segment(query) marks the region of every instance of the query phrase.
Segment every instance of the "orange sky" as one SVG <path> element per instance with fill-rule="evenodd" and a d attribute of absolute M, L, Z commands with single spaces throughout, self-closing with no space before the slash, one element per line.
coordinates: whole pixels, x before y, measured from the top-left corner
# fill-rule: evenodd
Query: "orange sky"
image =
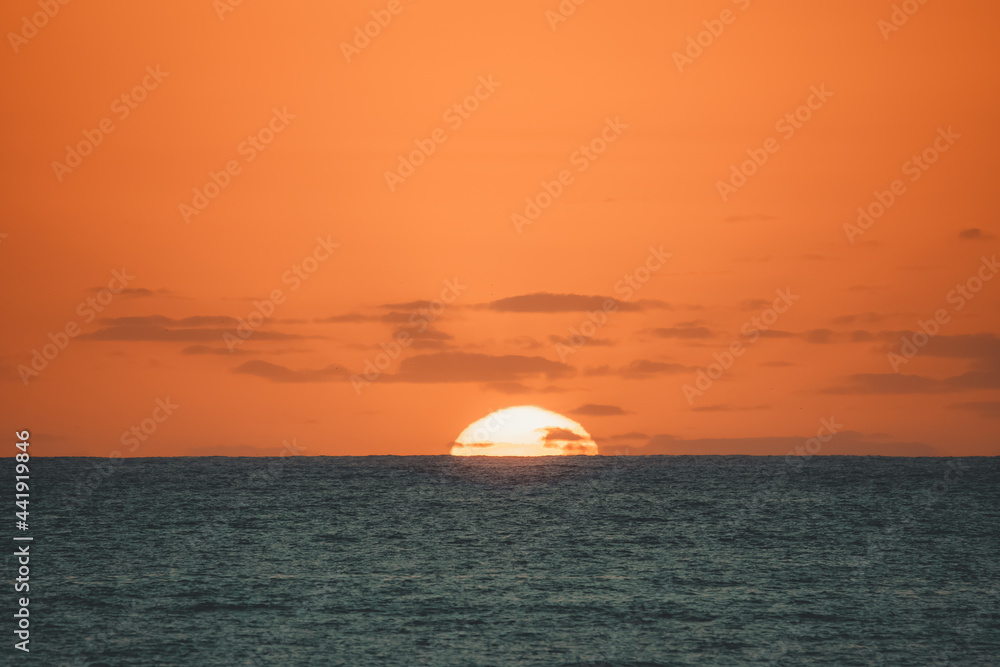
<path fill-rule="evenodd" d="M 311 455 L 440 454 L 468 424 L 501 407 L 534 403 L 583 423 L 605 452 L 787 454 L 833 417 L 839 432 L 819 454 L 997 455 L 1000 408 L 999 284 L 989 260 L 997 255 L 998 55 L 996 2 L 926 2 L 909 17 L 886 0 L 831 3 L 590 1 L 556 21 L 559 1 L 263 3 L 190 0 L 169 3 L 71 2 L 44 18 L 38 1 L 8 0 L 0 11 L 3 90 L 0 270 L 3 277 L 2 416 L 8 430 L 32 429 L 35 455 L 275 454 L 291 441 Z M 901 338 L 937 313 L 941 322 L 912 358 L 899 362 Z M 361 48 L 346 48 L 375 11 L 387 24 Z M 877 191 L 888 208 L 865 229 L 854 228 L 860 206 L 878 212 Z M 726 370 L 708 368 L 736 342 L 740 353 Z M 589 319 L 605 322 L 585 341 L 572 337 Z M 143 440 L 121 435 L 147 421 Z M 422 145 L 413 171 L 399 163 Z M 385 365 L 361 384 L 367 363 Z M 731 173 L 752 156 L 745 180 Z M 969 299 L 951 290 L 970 281 Z"/>

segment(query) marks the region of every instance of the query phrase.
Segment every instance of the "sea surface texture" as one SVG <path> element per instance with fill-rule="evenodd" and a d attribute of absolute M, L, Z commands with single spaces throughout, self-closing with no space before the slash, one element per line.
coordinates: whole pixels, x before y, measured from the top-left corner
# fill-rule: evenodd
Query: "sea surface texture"
<path fill-rule="evenodd" d="M 31 459 L 31 656 L 5 648 L 3 664 L 86 665 L 545 665 L 1000 665 L 1000 458 L 568 457 L 479 459 L 432 457 L 188 458 L 118 460 L 70 458 Z M 13 609 L 15 558 L 7 552 L 8 612 Z"/>

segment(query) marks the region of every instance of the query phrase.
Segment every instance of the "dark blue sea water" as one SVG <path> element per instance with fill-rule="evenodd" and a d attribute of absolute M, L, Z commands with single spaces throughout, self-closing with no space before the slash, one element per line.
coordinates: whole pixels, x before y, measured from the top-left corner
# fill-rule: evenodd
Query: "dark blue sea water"
<path fill-rule="evenodd" d="M 290 458 L 59 459 L 32 459 L 31 655 L 2 651 L 4 664 L 85 665 L 807 665 L 1000 665 L 1000 458 L 930 458 L 636 457 L 526 459 L 470 459 L 443 457 Z M 14 557 L 7 555 L 3 570 L 13 579 Z M 14 609 L 11 591 L 3 608 Z"/>

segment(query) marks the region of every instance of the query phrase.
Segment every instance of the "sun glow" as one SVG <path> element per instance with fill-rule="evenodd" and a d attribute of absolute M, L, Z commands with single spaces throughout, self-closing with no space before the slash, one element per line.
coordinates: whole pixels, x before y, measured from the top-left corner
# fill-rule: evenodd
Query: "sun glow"
<path fill-rule="evenodd" d="M 496 411 L 468 426 L 457 438 L 451 450 L 451 455 L 462 456 L 548 456 L 571 455 L 596 455 L 598 451 L 597 445 L 581 424 L 564 416 L 536 406 L 517 406 Z"/>

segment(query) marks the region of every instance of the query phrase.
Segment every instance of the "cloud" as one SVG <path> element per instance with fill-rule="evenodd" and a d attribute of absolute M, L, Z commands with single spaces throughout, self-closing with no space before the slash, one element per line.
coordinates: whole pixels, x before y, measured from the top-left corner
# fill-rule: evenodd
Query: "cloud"
<path fill-rule="evenodd" d="M 995 238 L 994 236 L 978 228 L 968 228 L 970 229 L 965 229 L 959 232 L 958 237 L 964 240 L 990 240 Z"/>
<path fill-rule="evenodd" d="M 543 447 L 560 450 L 564 454 L 582 454 L 592 450 L 595 443 L 588 438 L 584 436 L 567 429 L 559 428 L 548 428 L 544 437 Z"/>
<path fill-rule="evenodd" d="M 174 297 L 175 293 L 170 290 L 164 289 L 153 290 L 146 288 L 123 288 L 115 294 L 125 298 L 155 298 L 153 297 L 169 298 Z M 108 289 L 105 285 L 104 287 L 92 287 L 88 291 L 95 293 Z"/>
<path fill-rule="evenodd" d="M 148 316 L 134 316 L 111 318 L 100 318 L 98 322 L 105 325 L 118 326 L 145 326 L 149 325 L 164 326 L 223 326 L 238 325 L 238 319 L 228 316 L 193 316 L 177 319 L 159 315 L 150 315 Z"/>
<path fill-rule="evenodd" d="M 652 376 L 668 374 L 676 374 L 694 370 L 694 368 L 675 363 L 656 362 L 643 359 L 631 362 L 628 366 L 621 368 L 618 372 L 623 378 L 632 379 L 645 379 Z"/>
<path fill-rule="evenodd" d="M 589 346 L 600 346 L 605 347 L 614 345 L 614 343 L 611 339 L 599 338 L 593 337 L 595 338 L 587 338 L 585 343 Z M 554 344 L 560 344 L 575 348 L 574 343 L 568 338 L 556 335 L 549 335 L 549 341 Z"/>
<path fill-rule="evenodd" d="M 980 334 L 948 335 L 940 335 L 933 337 L 925 347 L 921 349 L 920 354 L 930 356 L 953 358 L 980 359 L 993 364 L 1000 365 L 1000 337 L 989 332 Z M 899 342 L 903 335 L 910 336 L 914 332 L 905 331 L 901 332 L 882 332 L 878 335 L 882 338 Z"/>
<path fill-rule="evenodd" d="M 604 439 L 611 441 L 634 440 L 647 440 L 651 437 L 645 433 L 633 431 L 622 434 L 617 434 L 610 436 Z"/>
<path fill-rule="evenodd" d="M 726 455 L 785 456 L 803 446 L 814 434 L 803 436 L 791 436 L 681 439 L 671 435 L 662 434 L 652 436 L 646 444 L 630 453 L 638 455 Z M 935 448 L 925 443 L 877 440 L 855 431 L 844 431 L 837 434 L 827 443 L 823 443 L 818 455 L 871 456 L 935 456 L 940 455 Z"/>
<path fill-rule="evenodd" d="M 691 371 L 696 368 L 674 363 L 657 362 L 644 359 L 638 359 L 625 366 L 615 369 L 607 365 L 586 368 L 583 372 L 584 377 L 599 377 L 616 375 L 628 379 L 644 379 L 658 375 L 675 374 Z"/>
<path fill-rule="evenodd" d="M 398 338 L 399 335 L 404 332 L 409 335 L 410 339 L 409 347 L 413 349 L 427 349 L 442 350 L 454 347 L 450 342 L 454 339 L 450 334 L 428 327 L 421 331 L 414 327 L 401 326 L 396 328 L 393 334 L 394 338 Z"/>
<path fill-rule="evenodd" d="M 321 318 L 313 319 L 317 323 L 354 323 L 374 321 L 381 321 L 381 315 L 367 315 L 355 312 Z"/>
<path fill-rule="evenodd" d="M 912 374 L 896 373 L 848 375 L 844 384 L 826 389 L 824 393 L 837 394 L 885 394 L 890 395 L 951 393 L 971 390 L 1000 388 L 1000 338 L 993 334 L 969 334 L 952 336 L 940 335 L 931 338 L 918 354 L 933 357 L 970 360 L 969 370 L 960 374 L 943 378 L 932 378 Z M 884 331 L 876 335 L 877 339 L 899 343 L 902 336 L 912 333 Z M 898 353 L 902 350 L 894 345 L 892 349 Z"/>
<path fill-rule="evenodd" d="M 801 337 L 807 342 L 817 344 L 827 344 L 833 342 L 835 332 L 829 329 L 815 329 L 804 332 Z"/>
<path fill-rule="evenodd" d="M 889 374 L 856 374 L 848 376 L 847 384 L 825 390 L 831 394 L 902 394 L 941 393 L 949 391 L 942 381 L 918 376 L 891 373 Z"/>
<path fill-rule="evenodd" d="M 570 390 L 556 386 L 550 385 L 540 389 L 536 389 L 519 382 L 513 381 L 508 381 L 504 382 L 496 382 L 488 383 L 483 385 L 484 389 L 491 390 L 508 395 L 541 394 L 564 393 Z"/>
<path fill-rule="evenodd" d="M 418 314 L 407 312 L 392 311 L 379 316 L 379 320 L 383 322 L 397 324 L 410 324 L 410 326 L 417 326 L 417 322 L 423 322 L 427 320 Z"/>
<path fill-rule="evenodd" d="M 572 442 L 583 440 L 586 438 L 568 429 L 560 428 L 547 428 L 544 438 L 545 442 L 559 441 Z"/>
<path fill-rule="evenodd" d="M 447 349 L 453 347 L 449 341 L 454 340 L 451 335 L 434 329 L 430 324 L 434 317 L 426 317 L 414 312 L 401 312 L 394 310 L 390 312 L 370 315 L 356 312 L 326 317 L 313 320 L 318 323 L 351 323 L 378 322 L 396 325 L 391 336 L 396 337 L 402 332 L 406 332 L 409 336 L 410 340 L 407 346 L 416 349 Z M 413 307 L 426 302 L 413 302 L 404 304 L 384 304 L 381 308 L 408 307 Z M 367 349 L 365 345 L 355 344 L 351 346 L 360 349 Z"/>
<path fill-rule="evenodd" d="M 630 414 L 618 406 L 614 405 L 588 404 L 584 404 L 569 412 L 570 414 L 590 416 L 617 416 Z"/>
<path fill-rule="evenodd" d="M 331 365 L 321 369 L 309 370 L 296 370 L 261 360 L 252 360 L 244 363 L 235 369 L 233 373 L 253 375 L 264 378 L 273 382 L 286 383 L 302 383 L 343 381 L 349 379 L 350 373 L 342 367 Z"/>
<path fill-rule="evenodd" d="M 540 341 L 528 335 L 521 335 L 503 341 L 508 345 L 518 347 L 529 350 L 535 350 L 544 347 L 544 344 Z M 555 336 L 551 336 L 550 339 L 554 338 L 559 339 Z"/>
<path fill-rule="evenodd" d="M 515 395 L 531 393 L 534 392 L 532 388 L 522 383 L 514 381 L 507 381 L 505 382 L 494 382 L 485 384 L 484 388 L 508 395 Z"/>
<path fill-rule="evenodd" d="M 377 322 L 396 325 L 393 330 L 391 336 L 398 339 L 399 335 L 404 332 L 409 336 L 406 347 L 417 349 L 436 349 L 441 350 L 451 348 L 450 341 L 454 339 L 451 335 L 435 329 L 429 324 L 433 319 L 422 316 L 418 313 L 393 311 L 385 313 L 367 314 L 355 312 L 314 319 L 315 323 L 354 323 Z M 405 304 L 383 304 L 381 308 L 414 307 L 425 302 L 414 302 Z M 370 349 L 371 346 L 357 343 L 347 345 L 356 349 Z"/>
<path fill-rule="evenodd" d="M 714 404 L 716 405 L 701 406 L 692 408 L 692 411 L 697 412 L 717 412 L 740 411 L 747 411 L 769 409 L 769 405 L 763 405 L 740 407 L 733 407 L 726 404 Z"/>
<path fill-rule="evenodd" d="M 198 316 L 176 319 L 160 315 L 153 316 L 106 318 L 99 321 L 106 326 L 94 332 L 79 335 L 80 339 L 98 341 L 145 341 L 190 342 L 221 341 L 224 333 L 229 332 L 239 323 L 236 319 L 228 316 Z M 290 340 L 305 338 L 300 335 L 272 331 L 256 330 L 252 337 L 257 340 Z M 206 328 L 208 327 L 227 327 L 225 328 Z"/>
<path fill-rule="evenodd" d="M 760 338 L 774 338 L 778 339 L 789 338 L 793 338 L 799 335 L 791 332 L 771 329 L 772 330 L 753 330 L 760 334 Z"/>
<path fill-rule="evenodd" d="M 429 309 L 433 302 L 429 300 L 416 300 L 408 302 L 385 304 L 380 305 L 379 307 L 384 309 L 404 311 L 418 311 L 422 309 Z"/>
<path fill-rule="evenodd" d="M 676 307 L 680 307 L 692 310 L 702 310 L 704 306 L 698 305 L 677 305 L 664 301 L 656 299 L 639 299 L 631 303 L 637 304 L 640 310 L 648 310 L 657 309 L 672 310 Z"/>
<path fill-rule="evenodd" d="M 399 372 L 382 378 L 395 382 L 422 383 L 455 382 L 479 382 L 490 383 L 519 381 L 531 377 L 543 376 L 550 380 L 571 377 L 575 374 L 573 368 L 566 364 L 535 356 L 511 355 L 494 355 L 460 352 L 442 352 L 405 358 L 400 364 Z"/>
<path fill-rule="evenodd" d="M 414 314 L 410 312 L 394 312 L 375 314 L 366 314 L 355 312 L 314 319 L 313 321 L 317 323 L 330 323 L 334 324 L 343 323 L 384 322 L 382 323 L 398 324 L 409 323 Z"/>
<path fill-rule="evenodd" d="M 927 394 L 950 393 L 980 389 L 1000 389 L 1000 372 L 996 369 L 978 369 L 958 375 L 941 379 L 930 378 L 922 376 L 905 374 L 857 374 L 848 376 L 846 385 L 827 389 L 825 393 L 856 395 L 877 394 L 897 395 L 904 394 Z"/>
<path fill-rule="evenodd" d="M 227 356 L 236 355 L 251 354 L 246 350 L 235 348 L 231 351 L 228 347 L 213 347 L 206 345 L 200 344 L 186 347 L 181 350 L 181 353 L 187 355 L 206 355 L 210 354 Z"/>
<path fill-rule="evenodd" d="M 287 447 L 280 446 L 264 447 L 258 447 L 247 445 L 215 445 L 213 446 L 205 446 L 189 449 L 185 454 L 186 456 L 249 457 L 268 457 L 289 456 Z"/>
<path fill-rule="evenodd" d="M 181 350 L 181 354 L 188 355 L 207 355 L 234 356 L 256 354 L 262 354 L 259 352 L 253 352 L 239 348 L 235 348 L 231 351 L 226 347 L 213 347 L 208 345 L 199 344 L 186 347 Z M 263 354 L 271 355 L 294 354 L 310 353 L 316 351 L 312 349 L 288 347 L 279 349 L 269 349 Z"/>
<path fill-rule="evenodd" d="M 604 309 L 606 302 L 611 301 L 611 308 L 616 307 L 620 311 L 641 311 L 648 307 L 664 308 L 669 306 L 663 302 L 648 300 L 642 300 L 634 302 L 624 302 L 610 297 L 569 294 L 534 293 L 501 299 L 477 306 L 498 312 L 527 313 L 550 313 L 600 311 Z"/>
<path fill-rule="evenodd" d="M 711 338 L 715 335 L 706 327 L 702 326 L 677 326 L 679 327 L 661 328 L 657 328 L 652 331 L 653 335 L 662 338 L 689 339 L 702 339 Z"/>
<path fill-rule="evenodd" d="M 982 401 L 980 402 L 965 402 L 953 404 L 949 406 L 953 409 L 965 410 L 975 412 L 980 416 L 995 419 L 1000 419 L 1000 401 Z"/>

